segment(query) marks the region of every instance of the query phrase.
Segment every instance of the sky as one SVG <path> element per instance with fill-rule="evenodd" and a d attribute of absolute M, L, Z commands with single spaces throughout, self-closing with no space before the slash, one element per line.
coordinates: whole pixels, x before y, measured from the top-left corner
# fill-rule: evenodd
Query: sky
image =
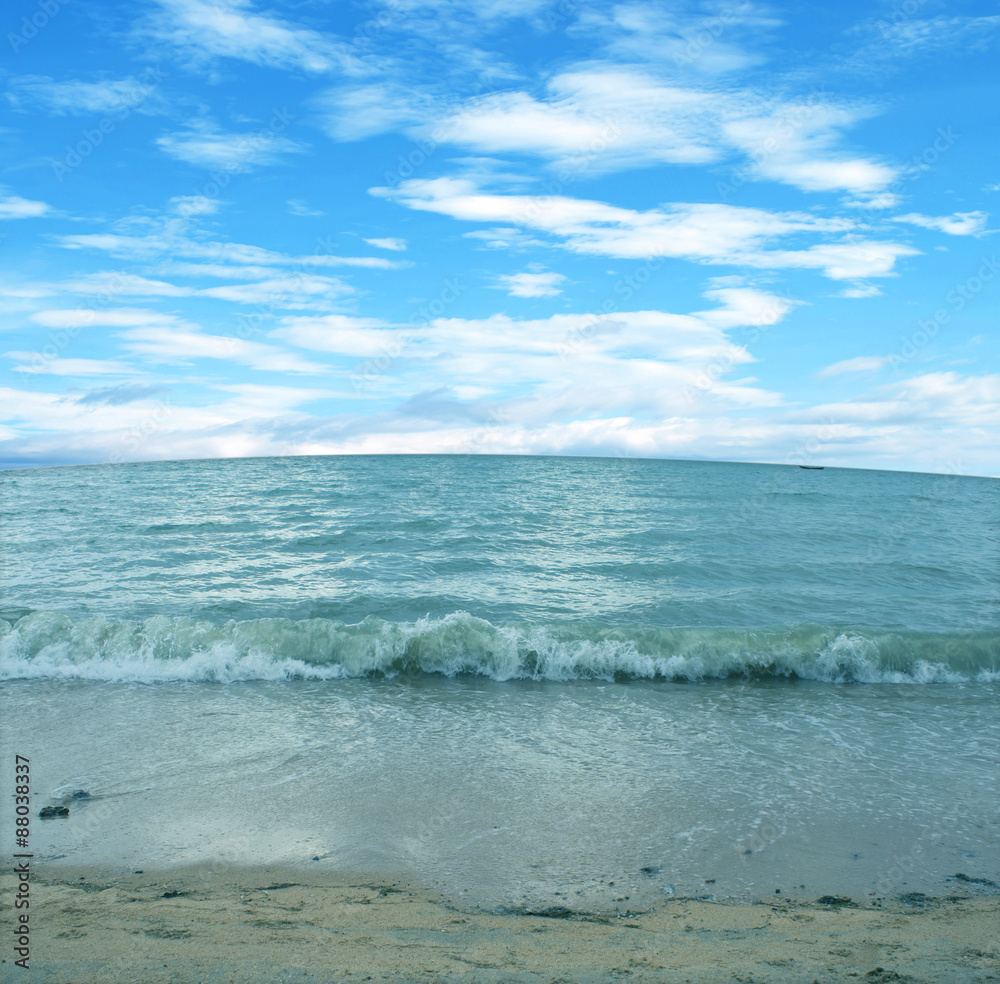
<path fill-rule="evenodd" d="M 721 459 L 1000 476 L 1000 242 L 995 237 L 1000 200 L 1000 7 L 989 3 L 924 0 L 786 4 L 563 0 L 259 0 L 21 0 L 4 6 L 0 69 L 0 467 L 219 457 L 376 453 L 561 454 Z"/>

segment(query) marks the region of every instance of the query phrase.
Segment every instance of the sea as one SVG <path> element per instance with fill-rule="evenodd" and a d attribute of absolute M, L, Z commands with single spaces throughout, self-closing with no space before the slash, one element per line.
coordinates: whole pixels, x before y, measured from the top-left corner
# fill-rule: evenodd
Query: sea
<path fill-rule="evenodd" d="M 0 747 L 7 788 L 16 753 L 31 761 L 32 848 L 38 863 L 128 871 L 186 866 L 259 865 L 412 880 L 470 908 L 636 912 L 669 898 L 759 899 L 845 896 L 860 902 L 996 891 L 1000 866 L 1000 480 L 868 470 L 628 458 L 398 455 L 235 459 L 43 468 L 0 472 L 3 527 L 0 611 Z M 13 797 L 0 801 L 4 854 L 12 853 Z M 69 817 L 40 820 L 34 811 L 66 805 Z"/>

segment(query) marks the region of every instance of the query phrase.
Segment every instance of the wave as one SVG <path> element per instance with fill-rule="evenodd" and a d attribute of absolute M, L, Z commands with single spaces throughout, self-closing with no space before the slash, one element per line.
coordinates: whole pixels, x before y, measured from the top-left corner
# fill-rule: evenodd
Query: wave
<path fill-rule="evenodd" d="M 844 683 L 945 683 L 1000 680 L 1000 629 L 973 633 L 899 633 L 802 626 L 765 630 L 630 627 L 581 623 L 497 625 L 464 612 L 398 623 L 370 617 L 355 625 L 326 619 L 293 620 L 272 618 L 222 622 L 162 615 L 134 621 L 94 617 L 75 620 L 58 613 L 34 612 L 11 623 L 0 619 L 0 679 L 77 679 L 142 682 L 187 681 L 316 680 L 437 674 L 451 677 L 472 674 L 499 680 L 695 681 L 731 678 L 788 678 Z"/>

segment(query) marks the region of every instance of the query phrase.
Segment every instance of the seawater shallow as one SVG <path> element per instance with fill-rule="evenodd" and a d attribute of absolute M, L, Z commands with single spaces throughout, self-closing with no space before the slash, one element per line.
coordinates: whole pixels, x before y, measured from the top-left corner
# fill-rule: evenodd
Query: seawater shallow
<path fill-rule="evenodd" d="M 478 677 L 411 679 L 134 685 L 81 682 L 14 682 L 0 693 L 5 746 L 31 757 L 35 806 L 56 802 L 81 787 L 93 798 L 70 804 L 70 819 L 34 822 L 32 847 L 41 861 L 126 869 L 198 864 L 284 864 L 320 870 L 401 872 L 471 906 L 562 905 L 595 911 L 652 904 L 671 895 L 733 897 L 848 895 L 858 899 L 909 893 L 946 894 L 956 873 L 1000 882 L 1000 761 L 1000 685 L 836 685 L 799 681 L 712 681 L 704 684 L 494 681 Z"/>

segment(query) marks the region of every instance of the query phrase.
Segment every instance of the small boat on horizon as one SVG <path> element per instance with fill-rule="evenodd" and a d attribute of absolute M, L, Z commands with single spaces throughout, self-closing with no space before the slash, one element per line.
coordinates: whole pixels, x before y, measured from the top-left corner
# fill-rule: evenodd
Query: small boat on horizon
<path fill-rule="evenodd" d="M 825 466 L 803 465 L 801 463 L 798 467 L 802 469 L 809 470 L 823 470 Z"/>

